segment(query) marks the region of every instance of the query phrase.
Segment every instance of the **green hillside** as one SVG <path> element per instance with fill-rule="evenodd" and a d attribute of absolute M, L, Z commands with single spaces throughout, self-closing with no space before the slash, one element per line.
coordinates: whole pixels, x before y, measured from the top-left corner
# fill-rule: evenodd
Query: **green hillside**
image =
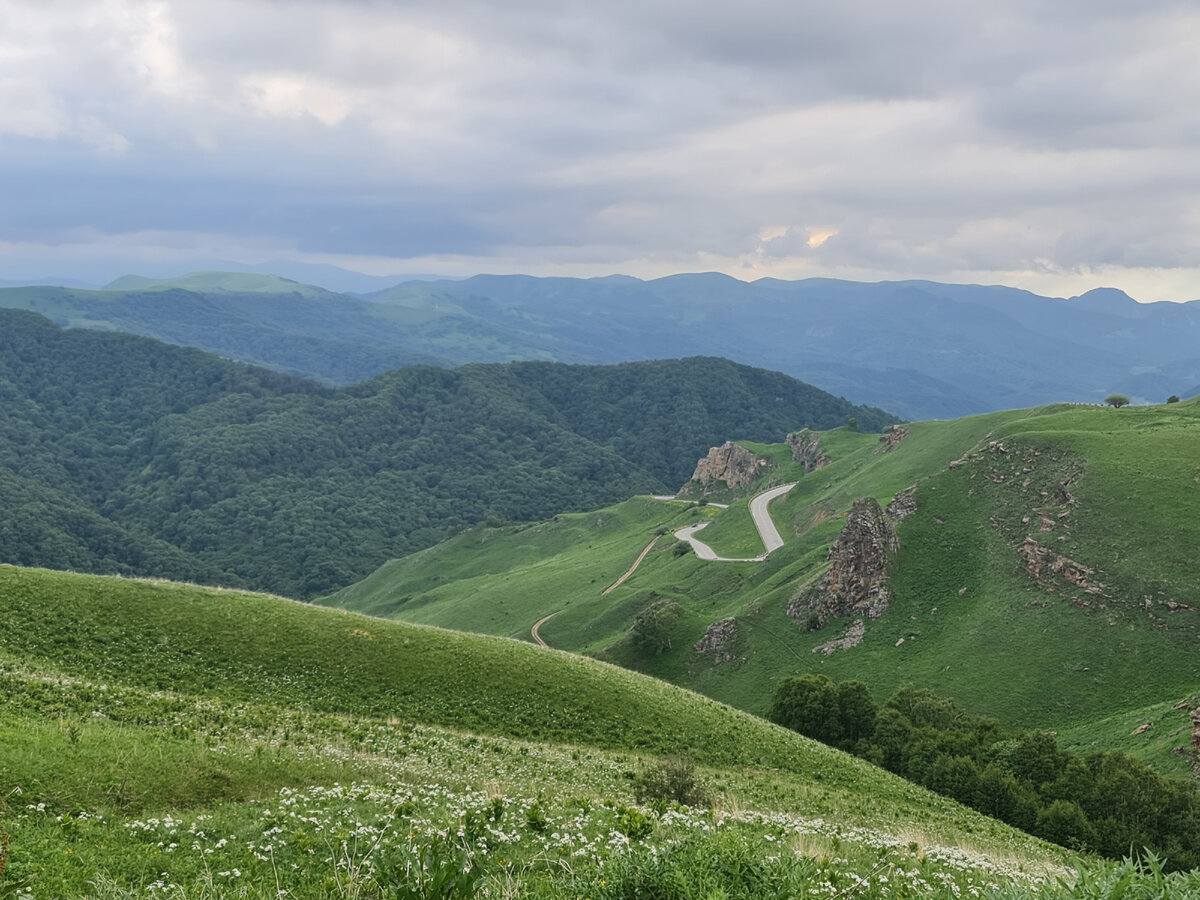
<path fill-rule="evenodd" d="M 915 425 L 889 452 L 877 436 L 839 430 L 821 436 L 832 463 L 807 475 L 771 509 L 787 543 L 762 563 L 711 563 L 677 551 L 669 532 L 702 516 L 713 521 L 700 536 L 722 555 L 743 556 L 755 541 L 743 498 L 725 510 L 644 499 L 519 530 L 479 530 L 389 565 L 327 601 L 385 616 L 526 638 L 533 621 L 555 612 L 539 632 L 554 647 L 593 654 L 667 679 L 756 713 L 765 713 L 780 676 L 809 672 L 866 681 L 880 702 L 906 683 L 933 690 L 1012 726 L 1056 730 L 1069 746 L 1122 748 L 1175 775 L 1185 775 L 1193 758 L 1183 703 L 1200 689 L 1200 659 L 1196 655 L 1200 578 L 1191 558 L 1200 542 L 1200 505 L 1195 447 L 1200 446 L 1200 403 L 1191 401 L 1164 406 L 1116 409 L 1063 405 Z M 883 615 L 834 614 L 812 631 L 803 600 L 831 565 L 827 557 L 856 498 L 872 497 L 885 507 L 898 492 L 915 486 L 915 512 L 894 525 L 900 548 L 887 556 L 887 580 L 893 596 Z M 638 614 L 668 608 L 677 616 L 665 645 L 636 641 Z M 865 632 L 857 645 L 823 654 L 815 649 L 840 637 L 861 617 Z M 657 532 L 665 532 L 626 583 L 602 595 Z M 718 643 L 698 646 L 709 626 L 727 619 Z M 796 475 L 782 466 L 770 476 L 778 482 Z M 757 447 L 769 456 L 786 450 Z"/>
<path fill-rule="evenodd" d="M 123 276 L 105 286 L 104 292 L 117 293 L 125 291 L 163 291 L 176 290 L 200 293 L 211 292 L 246 294 L 258 293 L 267 294 L 281 294 L 332 300 L 338 299 L 340 295 L 321 288 L 274 275 L 247 273 L 213 272 L 191 272 L 175 278 L 155 279 L 132 275 Z"/>
<path fill-rule="evenodd" d="M 483 521 L 526 521 L 612 502 L 639 492 L 666 490 L 690 474 L 689 461 L 729 429 L 770 440 L 800 423 L 829 427 L 855 415 L 869 428 L 891 420 L 886 414 L 847 403 L 793 379 L 711 358 L 598 367 L 537 364 L 468 366 L 455 370 L 413 365 L 340 390 L 135 336 L 62 328 L 34 313 L 0 309 L 0 474 L 7 514 L 0 526 L 0 561 L 108 573 L 149 575 L 268 590 L 302 598 L 348 585 L 389 559 L 432 545 L 456 530 Z"/>
<path fill-rule="evenodd" d="M 831 749 L 695 694 L 594 661 L 516 642 L 372 619 L 263 595 L 0 566 L 0 844 L 0 888 L 5 895 L 66 898 L 147 896 L 225 897 L 642 896 L 833 897 L 857 882 L 869 897 L 915 896 L 931 890 L 1022 897 L 1078 864 L 1071 857 Z M 654 800 L 662 771 L 703 790 L 690 807 Z M 1136 876 L 1112 868 L 1087 870 L 1085 886 Z M 685 753 L 698 767 L 666 769 L 660 755 Z"/>

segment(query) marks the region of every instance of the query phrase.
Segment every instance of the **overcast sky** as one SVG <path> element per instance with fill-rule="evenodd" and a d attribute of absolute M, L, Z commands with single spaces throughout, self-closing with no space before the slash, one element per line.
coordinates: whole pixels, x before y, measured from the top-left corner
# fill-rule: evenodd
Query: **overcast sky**
<path fill-rule="evenodd" d="M 0 0 L 0 279 L 36 276 L 127 261 L 160 264 L 208 257 L 250 263 L 279 258 L 332 263 L 375 274 L 510 272 L 653 277 L 683 271 L 720 270 L 738 278 L 827 276 L 868 280 L 908 278 L 1010 284 L 1065 297 L 1101 285 L 1120 287 L 1139 300 L 1200 298 L 1200 3 L 1151 0 L 725 0 L 428 0 L 367 2 L 222 0 Z"/>

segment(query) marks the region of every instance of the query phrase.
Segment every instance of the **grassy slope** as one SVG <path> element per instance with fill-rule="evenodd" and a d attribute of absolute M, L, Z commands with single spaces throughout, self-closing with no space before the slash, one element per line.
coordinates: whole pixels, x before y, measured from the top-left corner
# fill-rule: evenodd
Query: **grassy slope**
<path fill-rule="evenodd" d="M 1173 749 L 1187 742 L 1174 725 L 1130 740 L 1129 730 L 1151 717 L 1142 708 L 1173 704 L 1200 688 L 1194 645 L 1200 614 L 1194 609 L 1167 610 L 1166 601 L 1189 603 L 1200 594 L 1200 577 L 1188 559 L 1200 540 L 1194 449 L 1200 440 L 1200 405 L 1187 402 L 1168 406 L 1113 409 L 1071 406 L 1048 407 L 912 425 L 910 435 L 891 452 L 880 452 L 877 438 L 840 429 L 822 437 L 834 462 L 806 477 L 771 509 L 789 543 L 763 564 L 709 564 L 656 547 L 631 581 L 604 598 L 562 562 L 587 559 L 586 544 L 597 539 L 591 531 L 556 556 L 526 558 L 486 595 L 493 607 L 525 597 L 529 621 L 556 608 L 587 609 L 591 618 L 556 615 L 541 633 L 557 648 L 591 651 L 759 713 L 766 709 L 776 676 L 816 670 L 837 679 L 863 678 L 881 699 L 906 681 L 930 687 L 1014 725 L 1055 729 L 1080 747 L 1120 746 L 1180 775 L 1188 765 Z M 840 633 L 846 622 L 833 621 L 815 635 L 803 631 L 783 613 L 787 601 L 819 574 L 852 500 L 869 494 L 886 504 L 897 491 L 918 484 L 918 512 L 900 524 L 901 549 L 892 566 L 893 604 L 857 648 L 822 657 L 812 648 Z M 686 609 L 669 651 L 654 657 L 638 656 L 627 643 L 614 642 L 653 596 L 672 596 Z M 1107 598 L 1083 592 L 1060 579 L 1036 582 L 1021 570 L 1017 549 L 1026 535 L 1094 570 Z M 437 588 L 438 601 L 421 607 L 421 621 L 487 631 L 471 599 L 477 586 L 451 582 L 452 563 Z M 753 545 L 744 500 L 715 516 L 701 537 L 724 555 L 742 555 Z M 709 623 L 727 616 L 739 618 L 733 662 L 717 663 L 691 647 Z M 1052 510 L 1053 527 L 1042 533 L 1036 509 L 1046 507 L 1061 480 L 1070 477 L 1073 502 Z M 428 577 L 419 560 L 397 562 L 387 590 L 404 591 L 407 578 Z M 538 603 L 526 591 L 536 570 L 537 583 L 554 585 L 562 604 Z M 348 605 L 371 602 L 367 591 L 337 598 Z M 970 453 L 999 440 L 1010 452 Z M 629 535 L 624 556 L 636 554 L 641 536 Z M 492 557 L 504 558 L 504 536 L 496 536 Z"/>
<path fill-rule="evenodd" d="M 464 823 L 462 809 L 509 804 L 540 804 L 554 829 L 580 828 L 584 818 L 615 829 L 623 804 L 633 802 L 629 779 L 641 764 L 629 756 L 689 750 L 726 815 L 742 822 L 768 815 L 771 829 L 808 828 L 827 837 L 797 843 L 812 852 L 816 840 L 865 874 L 879 853 L 862 856 L 873 840 L 923 855 L 928 844 L 962 848 L 974 855 L 950 868 L 995 870 L 977 855 L 1036 870 L 1067 860 L 1063 854 L 844 755 L 687 691 L 583 658 L 505 640 L 371 619 L 268 596 L 0 566 L 0 624 L 6 637 L 0 660 L 0 812 L 14 849 L 0 888 L 36 884 L 39 896 L 127 896 L 109 881 L 142 886 L 157 879 L 202 886 L 235 870 L 268 886 L 281 876 L 303 896 L 353 896 L 330 881 L 295 882 L 341 853 L 354 853 L 354 824 L 412 816 L 409 833 Z M 333 790 L 323 808 L 298 819 L 283 812 L 301 802 L 320 805 L 313 784 Z M 672 829 L 651 819 L 653 833 L 668 837 Z M 352 780 L 379 788 L 335 788 Z M 493 736 L 484 740 L 459 734 L 463 729 Z"/>

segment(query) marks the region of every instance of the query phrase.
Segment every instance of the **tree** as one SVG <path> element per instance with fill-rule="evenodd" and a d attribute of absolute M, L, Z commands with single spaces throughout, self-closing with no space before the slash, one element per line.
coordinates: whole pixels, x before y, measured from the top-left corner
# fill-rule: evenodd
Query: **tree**
<path fill-rule="evenodd" d="M 843 737 L 838 691 L 831 679 L 824 675 L 805 674 L 782 679 L 777 688 L 768 716 L 770 720 L 816 740 L 833 746 Z"/>
<path fill-rule="evenodd" d="M 869 739 L 874 735 L 877 707 L 866 684 L 862 681 L 852 680 L 839 683 L 837 691 L 843 738 L 851 748 L 856 741 Z"/>
<path fill-rule="evenodd" d="M 671 648 L 671 634 L 683 611 L 678 603 L 669 599 L 659 599 L 648 606 L 636 615 L 635 622 L 629 632 L 632 642 L 641 650 L 656 654 Z"/>
<path fill-rule="evenodd" d="M 1112 393 L 1105 398 L 1105 404 L 1115 408 L 1119 408 L 1130 403 L 1130 399 L 1128 396 L 1118 393 Z"/>
<path fill-rule="evenodd" d="M 1167 404 L 1178 403 L 1180 399 L 1177 395 L 1172 394 L 1167 398 L 1166 402 Z"/>

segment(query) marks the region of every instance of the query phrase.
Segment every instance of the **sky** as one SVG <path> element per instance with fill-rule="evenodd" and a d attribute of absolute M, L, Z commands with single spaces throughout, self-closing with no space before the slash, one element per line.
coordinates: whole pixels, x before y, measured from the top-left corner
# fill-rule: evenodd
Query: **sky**
<path fill-rule="evenodd" d="M 330 264 L 378 275 L 397 273 L 663 276 L 679 272 L 720 271 L 741 279 L 821 277 L 1007 284 L 1061 297 L 1111 285 L 1142 301 L 1200 299 L 1200 3 L 1157 0 L 739 0 L 489 0 L 154 0 L 0 0 L 0 280 L 68 274 L 98 280 L 206 259 L 253 263 L 274 258 Z"/>

